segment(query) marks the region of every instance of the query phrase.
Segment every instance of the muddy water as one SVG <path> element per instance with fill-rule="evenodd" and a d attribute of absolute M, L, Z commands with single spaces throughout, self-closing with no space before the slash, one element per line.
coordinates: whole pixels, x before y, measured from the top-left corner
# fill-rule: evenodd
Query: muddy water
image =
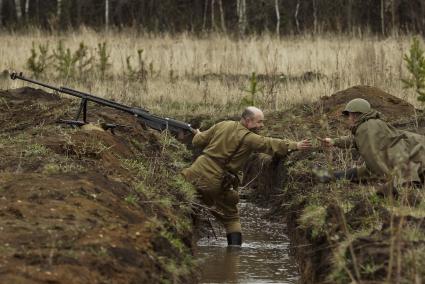
<path fill-rule="evenodd" d="M 284 234 L 285 228 L 283 223 L 271 222 L 261 217 L 268 211 L 265 209 L 261 209 L 249 203 L 242 203 L 240 208 L 243 233 L 243 244 L 241 249 L 228 249 L 224 231 L 216 232 L 218 239 L 212 238 L 202 238 L 198 243 L 197 256 L 201 265 L 201 279 L 200 283 L 297 283 L 298 277 L 297 267 L 293 260 L 289 255 L 289 242 L 288 237 Z"/>

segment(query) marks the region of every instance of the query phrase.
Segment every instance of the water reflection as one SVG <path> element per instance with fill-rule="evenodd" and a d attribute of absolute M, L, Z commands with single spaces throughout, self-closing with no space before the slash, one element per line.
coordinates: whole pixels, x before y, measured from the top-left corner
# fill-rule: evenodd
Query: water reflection
<path fill-rule="evenodd" d="M 241 216 L 243 231 L 243 244 L 242 248 L 228 248 L 226 239 L 224 237 L 217 240 L 205 239 L 201 239 L 198 243 L 198 250 L 197 255 L 201 262 L 202 274 L 201 283 L 297 283 L 298 277 L 297 268 L 294 262 L 289 256 L 289 241 L 286 235 L 283 234 L 284 230 L 284 223 L 275 222 L 269 222 L 261 217 L 265 213 L 265 209 L 261 209 L 244 202 L 241 206 Z"/>

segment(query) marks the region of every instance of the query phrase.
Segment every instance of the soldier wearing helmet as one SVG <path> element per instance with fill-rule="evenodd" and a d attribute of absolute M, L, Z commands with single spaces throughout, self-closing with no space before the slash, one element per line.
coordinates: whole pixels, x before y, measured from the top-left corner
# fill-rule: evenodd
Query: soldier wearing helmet
<path fill-rule="evenodd" d="M 415 133 L 399 130 L 395 128 L 381 119 L 378 111 L 372 109 L 368 101 L 357 97 L 349 102 L 342 113 L 346 118 L 351 131 L 352 135 L 334 139 L 330 138 L 320 139 L 323 145 L 327 147 L 335 146 L 343 148 L 354 147 L 358 150 L 365 163 L 364 166 L 335 172 L 332 178 L 341 179 L 358 180 L 373 175 L 389 180 L 392 186 L 397 186 L 409 184 L 423 184 L 424 180 L 425 166 L 425 137 Z"/>

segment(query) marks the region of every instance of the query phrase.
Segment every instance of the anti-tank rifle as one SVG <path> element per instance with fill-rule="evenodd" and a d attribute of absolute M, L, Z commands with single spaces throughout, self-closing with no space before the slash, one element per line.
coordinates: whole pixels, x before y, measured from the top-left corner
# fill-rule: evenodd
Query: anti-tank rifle
<path fill-rule="evenodd" d="M 142 108 L 132 107 L 86 93 L 65 87 L 57 87 L 49 85 L 48 84 L 24 77 L 21 73 L 13 72 L 10 76 L 12 80 L 20 79 L 58 92 L 70 95 L 81 99 L 81 102 L 74 121 L 74 125 L 80 126 L 88 123 L 87 120 L 87 105 L 88 101 L 91 101 L 101 105 L 107 106 L 130 114 L 136 116 L 142 124 L 153 129 L 160 131 L 168 130 L 174 135 L 181 139 L 194 133 L 194 129 L 187 123 L 172 119 L 158 116 L 152 114 L 147 110 Z M 71 124 L 71 120 L 67 120 L 67 124 Z M 82 115 L 82 120 L 79 119 Z"/>

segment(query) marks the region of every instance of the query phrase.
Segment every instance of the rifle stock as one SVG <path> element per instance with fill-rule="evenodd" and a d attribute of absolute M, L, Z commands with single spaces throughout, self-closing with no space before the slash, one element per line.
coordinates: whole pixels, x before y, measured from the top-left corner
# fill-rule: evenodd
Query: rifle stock
<path fill-rule="evenodd" d="M 20 79 L 58 92 L 70 95 L 81 99 L 81 103 L 75 119 L 77 122 L 82 114 L 83 116 L 82 123 L 87 123 L 87 102 L 91 101 L 101 105 L 107 106 L 130 114 L 135 116 L 146 126 L 159 131 L 167 130 L 181 139 L 190 136 L 195 130 L 187 123 L 173 119 L 150 114 L 148 110 L 142 108 L 132 107 L 86 93 L 65 87 L 57 87 L 25 77 L 20 73 L 13 72 L 10 76 L 12 80 Z"/>

